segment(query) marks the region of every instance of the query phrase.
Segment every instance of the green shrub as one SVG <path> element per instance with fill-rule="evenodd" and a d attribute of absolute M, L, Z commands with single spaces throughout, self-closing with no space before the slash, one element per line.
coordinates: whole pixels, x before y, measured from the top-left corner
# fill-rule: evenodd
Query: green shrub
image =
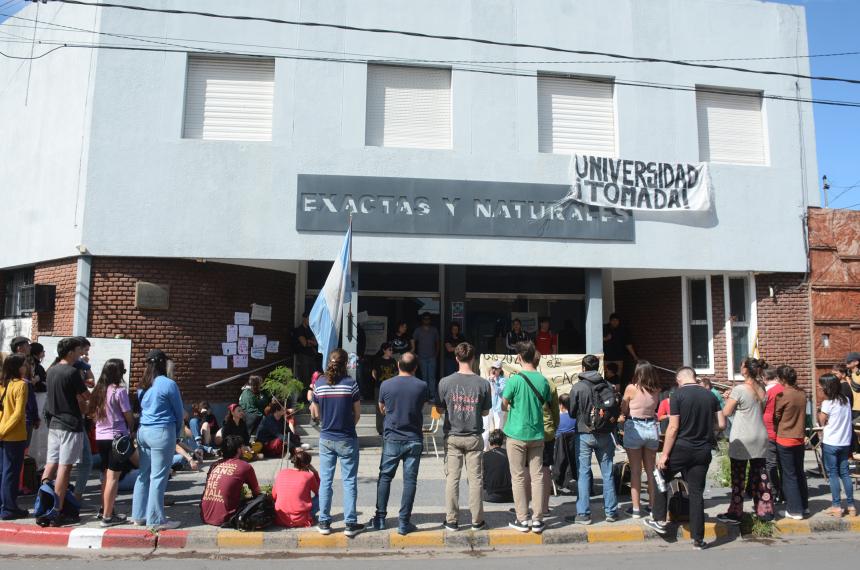
<path fill-rule="evenodd" d="M 776 534 L 777 530 L 775 522 L 762 519 L 749 513 L 744 513 L 740 526 L 742 534 L 758 538 L 771 538 Z"/>
<path fill-rule="evenodd" d="M 278 366 L 267 375 L 262 385 L 262 389 L 284 404 L 297 398 L 305 389 L 301 381 L 296 378 L 290 368 L 285 366 Z M 303 404 L 298 404 L 293 408 L 297 410 L 304 407 Z"/>

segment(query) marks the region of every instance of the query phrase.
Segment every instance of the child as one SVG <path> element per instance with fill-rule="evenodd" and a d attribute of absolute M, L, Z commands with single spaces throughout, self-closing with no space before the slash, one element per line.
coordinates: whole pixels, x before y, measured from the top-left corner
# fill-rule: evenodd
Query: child
<path fill-rule="evenodd" d="M 311 457 L 305 450 L 300 447 L 295 449 L 291 457 L 293 468 L 282 469 L 278 474 L 272 489 L 272 496 L 275 501 L 276 523 L 287 528 L 300 528 L 313 526 L 319 507 L 319 501 L 318 497 L 320 482 L 319 474 L 311 464 Z"/>

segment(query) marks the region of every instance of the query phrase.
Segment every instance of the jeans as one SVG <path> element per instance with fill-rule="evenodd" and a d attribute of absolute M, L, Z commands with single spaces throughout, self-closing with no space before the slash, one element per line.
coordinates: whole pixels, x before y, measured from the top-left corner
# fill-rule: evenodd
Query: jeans
<path fill-rule="evenodd" d="M 410 522 L 414 500 L 417 488 L 417 480 L 423 448 L 423 441 L 384 441 L 379 471 L 379 476 L 377 486 L 376 517 L 384 521 L 387 514 L 387 506 L 389 498 L 391 481 L 396 474 L 399 463 L 403 461 L 403 487 L 399 517 L 400 528 L 405 528 Z"/>
<path fill-rule="evenodd" d="M 176 435 L 176 425 L 141 426 L 137 434 L 139 449 L 139 471 L 133 494 L 132 519 L 146 522 L 148 526 L 155 526 L 166 523 L 164 509 L 164 496 L 168 482 L 172 462 L 175 451 Z"/>
<path fill-rule="evenodd" d="M 783 489 L 780 464 L 781 458 L 777 449 L 777 444 L 775 440 L 769 440 L 765 458 L 767 473 L 770 479 L 775 503 L 779 501 L 783 496 Z M 789 512 L 795 513 L 790 510 Z"/>
<path fill-rule="evenodd" d="M 822 444 L 822 454 L 825 467 L 828 473 L 830 486 L 832 497 L 832 505 L 835 507 L 841 507 L 840 492 L 840 480 L 844 489 L 846 497 L 846 502 L 849 507 L 854 505 L 852 481 L 850 476 L 848 462 L 851 446 L 834 446 L 826 444 Z"/>
<path fill-rule="evenodd" d="M 197 417 L 193 417 L 189 419 L 189 425 L 194 441 L 196 445 L 190 447 L 195 451 L 198 447 L 203 449 L 207 453 L 211 454 L 215 451 L 211 446 L 205 445 L 202 435 L 201 428 L 204 421 Z"/>
<path fill-rule="evenodd" d="M 26 441 L 0 441 L 0 517 L 16 514 L 19 509 L 17 502 L 19 490 L 19 481 L 23 464 Z"/>
<path fill-rule="evenodd" d="M 419 363 L 421 376 L 419 377 L 428 384 L 430 398 L 431 402 L 435 402 L 437 399 L 437 392 L 436 388 L 437 384 L 437 360 L 436 356 L 431 358 L 419 358 Z"/>
<path fill-rule="evenodd" d="M 777 444 L 777 452 L 782 475 L 782 490 L 787 504 L 786 509 L 789 514 L 801 515 L 809 506 L 809 494 L 807 481 L 804 469 L 804 461 L 805 445 L 799 445 L 787 447 Z"/>
<path fill-rule="evenodd" d="M 319 439 L 320 485 L 319 501 L 320 509 L 319 522 L 330 522 L 331 518 L 332 488 L 336 464 L 340 459 L 341 467 L 341 474 L 344 497 L 344 520 L 348 525 L 357 523 L 356 503 L 357 499 L 357 478 L 359 459 L 359 447 L 357 438 L 350 440 L 331 440 Z"/>
<path fill-rule="evenodd" d="M 664 479 L 667 483 L 680 472 L 688 487 L 690 506 L 690 530 L 691 538 L 695 540 L 704 540 L 704 504 L 703 493 L 705 488 L 708 468 L 712 458 L 710 446 L 700 449 L 681 447 L 676 445 L 671 451 L 667 464 L 667 469 L 662 472 Z M 654 521 L 666 522 L 668 496 L 668 492 L 656 492 L 655 497 L 651 500 Z"/>
<path fill-rule="evenodd" d="M 615 444 L 611 434 L 607 433 L 576 433 L 577 438 L 579 475 L 577 482 L 578 491 L 577 502 L 577 515 L 591 516 L 590 493 L 593 477 L 591 467 L 592 451 L 596 455 L 602 476 L 603 488 L 604 509 L 606 516 L 616 516 L 618 506 L 612 472 Z"/>
<path fill-rule="evenodd" d="M 85 434 L 81 459 L 74 467 L 74 491 L 77 496 L 82 496 L 85 490 L 92 470 L 93 462 L 93 455 L 89 439 Z"/>

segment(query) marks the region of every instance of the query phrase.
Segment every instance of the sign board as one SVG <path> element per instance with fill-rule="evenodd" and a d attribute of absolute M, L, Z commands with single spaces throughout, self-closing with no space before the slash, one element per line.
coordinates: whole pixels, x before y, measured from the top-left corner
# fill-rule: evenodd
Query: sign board
<path fill-rule="evenodd" d="M 634 223 L 631 212 L 585 205 L 566 199 L 570 193 L 570 185 L 406 178 L 314 175 L 298 175 L 296 225 L 298 231 L 325 231 L 341 233 L 352 215 L 353 231 L 384 234 L 396 233 L 442 235 L 472 235 L 476 236 L 611 240 L 634 241 Z"/>
<path fill-rule="evenodd" d="M 541 357 L 538 371 L 555 384 L 559 394 L 568 393 L 573 385 L 578 381 L 578 374 L 582 372 L 581 362 L 586 354 L 568 354 L 566 355 L 549 355 Z M 482 354 L 479 361 L 479 372 L 482 377 L 488 377 L 492 363 L 497 360 L 502 360 L 504 374 L 507 378 L 523 369 L 517 362 L 517 355 Z M 603 355 L 598 353 L 601 363 L 601 375 L 603 372 Z"/>
<path fill-rule="evenodd" d="M 24 317 L 22 318 L 16 318 L 0 319 L 0 353 L 6 353 L 10 352 L 10 344 L 13 338 L 20 335 L 31 339 L 32 325 L 32 317 Z"/>
<path fill-rule="evenodd" d="M 139 309 L 158 310 L 168 310 L 170 298 L 170 286 L 141 281 L 137 281 L 135 287 L 135 307 Z"/>
<path fill-rule="evenodd" d="M 372 355 L 376 354 L 382 344 L 387 341 L 387 325 L 388 319 L 384 316 L 374 316 L 368 315 L 361 321 L 361 325 L 364 331 L 366 340 L 365 355 Z"/>
<path fill-rule="evenodd" d="M 272 315 L 272 305 L 267 305 L 269 306 L 264 305 L 252 304 L 252 307 L 250 319 L 257 321 L 265 321 L 270 322 Z"/>
<path fill-rule="evenodd" d="M 117 358 L 123 361 L 128 371 L 125 381 L 127 387 L 132 385 L 131 380 L 131 372 L 132 368 L 131 357 L 132 343 L 130 339 L 116 339 L 87 337 L 91 344 L 89 355 L 90 363 L 95 380 L 98 380 L 105 362 L 110 359 Z M 45 347 L 46 355 L 43 365 L 47 368 L 57 356 L 57 344 L 64 337 L 42 336 L 37 339 Z"/>

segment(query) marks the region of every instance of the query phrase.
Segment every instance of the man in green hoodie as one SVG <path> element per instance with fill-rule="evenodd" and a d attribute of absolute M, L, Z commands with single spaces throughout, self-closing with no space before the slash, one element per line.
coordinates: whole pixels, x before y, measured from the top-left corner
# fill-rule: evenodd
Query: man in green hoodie
<path fill-rule="evenodd" d="M 248 383 L 243 389 L 239 399 L 239 404 L 245 413 L 245 419 L 249 434 L 255 437 L 257 428 L 264 415 L 264 410 L 271 400 L 270 396 L 261 389 L 262 377 L 253 374 L 249 379 Z"/>

